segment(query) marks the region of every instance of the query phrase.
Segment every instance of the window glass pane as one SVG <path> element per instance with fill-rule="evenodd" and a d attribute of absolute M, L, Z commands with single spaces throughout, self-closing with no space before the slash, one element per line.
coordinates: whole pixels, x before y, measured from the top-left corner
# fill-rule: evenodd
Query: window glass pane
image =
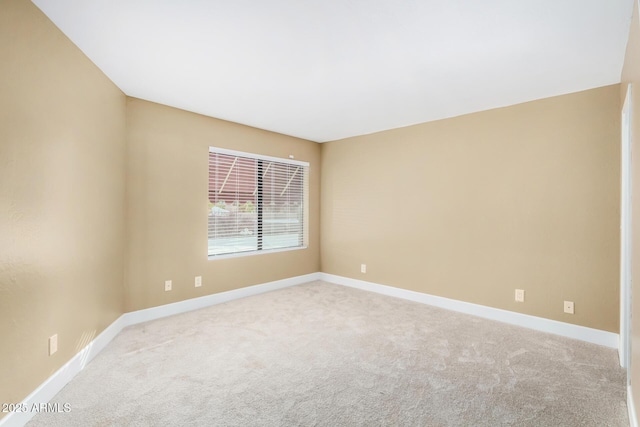
<path fill-rule="evenodd" d="M 208 252 L 209 256 L 278 249 L 304 247 L 305 224 L 306 176 L 308 167 L 300 162 L 292 163 L 275 159 L 257 156 L 253 159 L 250 154 L 232 152 L 211 148 L 209 156 L 208 209 Z"/>
<path fill-rule="evenodd" d="M 209 200 L 208 223 L 209 255 L 215 255 L 251 251 L 257 250 L 257 194 L 256 190 L 257 182 L 256 176 L 257 170 L 257 160 L 216 153 L 209 153 Z"/>
<path fill-rule="evenodd" d="M 263 182 L 263 201 L 264 205 L 263 216 L 264 249 L 271 249 L 300 246 L 302 243 L 303 210 L 303 196 L 302 191 L 303 175 L 302 166 L 283 164 L 270 164 L 270 168 L 265 175 Z"/>

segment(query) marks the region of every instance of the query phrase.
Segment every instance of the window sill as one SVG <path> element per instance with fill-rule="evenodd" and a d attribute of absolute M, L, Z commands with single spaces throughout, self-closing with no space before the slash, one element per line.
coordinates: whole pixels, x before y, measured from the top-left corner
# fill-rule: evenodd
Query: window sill
<path fill-rule="evenodd" d="M 309 246 L 302 246 L 300 247 L 282 248 L 265 250 L 257 251 L 258 250 L 252 251 L 240 252 L 227 254 L 213 255 L 208 255 L 208 260 L 216 260 L 233 258 L 260 255 L 292 251 L 307 249 Z"/>

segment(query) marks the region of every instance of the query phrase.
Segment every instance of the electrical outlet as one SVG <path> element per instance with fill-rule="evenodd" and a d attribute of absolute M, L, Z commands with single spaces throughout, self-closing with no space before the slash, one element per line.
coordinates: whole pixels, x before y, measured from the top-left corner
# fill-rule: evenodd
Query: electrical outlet
<path fill-rule="evenodd" d="M 366 273 L 366 264 L 361 264 L 361 273 Z"/>
<path fill-rule="evenodd" d="M 53 335 L 54 336 L 49 337 L 49 354 L 50 356 L 57 352 L 58 348 L 58 338 L 57 334 Z"/>
<path fill-rule="evenodd" d="M 516 289 L 515 292 L 515 301 L 518 302 L 524 302 L 525 296 L 525 291 L 521 289 Z"/>
<path fill-rule="evenodd" d="M 570 301 L 564 301 L 564 313 L 573 314 L 574 314 L 574 302 Z"/>
<path fill-rule="evenodd" d="M 172 280 L 166 280 L 165 283 L 165 291 L 171 291 L 172 289 Z"/>
<path fill-rule="evenodd" d="M 200 276 L 196 276 L 195 279 L 195 287 L 201 287 L 202 285 L 202 277 Z"/>

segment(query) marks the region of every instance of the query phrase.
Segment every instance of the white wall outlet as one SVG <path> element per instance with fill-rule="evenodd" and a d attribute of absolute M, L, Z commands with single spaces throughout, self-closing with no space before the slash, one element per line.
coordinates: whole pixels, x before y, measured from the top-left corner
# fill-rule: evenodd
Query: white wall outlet
<path fill-rule="evenodd" d="M 515 301 L 518 302 L 524 302 L 525 296 L 525 291 L 521 289 L 516 289 L 515 292 Z"/>
<path fill-rule="evenodd" d="M 564 313 L 573 314 L 574 314 L 574 302 L 570 301 L 564 301 Z"/>
<path fill-rule="evenodd" d="M 50 356 L 57 352 L 58 348 L 58 335 L 56 334 L 52 336 L 48 339 L 49 345 L 49 354 Z"/>
<path fill-rule="evenodd" d="M 165 283 L 165 291 L 171 291 L 172 289 L 172 280 L 166 280 Z"/>
<path fill-rule="evenodd" d="M 202 276 L 196 276 L 195 279 L 195 287 L 201 287 L 202 285 Z"/>
<path fill-rule="evenodd" d="M 366 264 L 361 264 L 361 273 L 366 273 Z"/>

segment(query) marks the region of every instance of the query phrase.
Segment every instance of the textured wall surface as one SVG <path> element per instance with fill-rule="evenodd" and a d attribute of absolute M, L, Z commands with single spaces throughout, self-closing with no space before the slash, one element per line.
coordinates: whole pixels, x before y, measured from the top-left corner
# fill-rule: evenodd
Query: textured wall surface
<path fill-rule="evenodd" d="M 320 145 L 139 100 L 126 98 L 29 0 L 4 0 L 0 1 L 0 366 L 0 402 L 20 402 L 122 313 L 265 282 L 322 271 L 615 332 L 618 331 L 620 89 L 618 85 Z M 207 147 L 212 146 L 310 162 L 309 243 L 308 249 L 208 261 L 207 256 Z M 640 81 L 640 26 L 636 9 L 623 74 L 625 82 Z M 640 164 L 634 166 L 634 212 L 640 212 Z M 48 356 L 47 338 L 58 333 L 59 351 Z M 576 315 L 562 314 L 562 300 L 576 301 Z M 513 302 L 514 288 L 526 289 L 526 303 Z M 164 292 L 163 283 L 172 278 L 174 291 Z M 634 227 L 634 244 L 640 246 L 640 227 Z M 203 287 L 194 288 L 193 279 L 202 275 Z M 634 265 L 640 265 L 640 251 L 634 251 Z M 634 325 L 634 342 L 638 341 L 640 325 Z M 367 274 L 359 273 L 360 263 L 367 263 Z M 640 120 L 634 120 L 635 134 L 640 134 Z M 640 375 L 633 376 L 636 391 L 640 384 Z M 640 313 L 640 303 L 634 301 L 634 313 Z M 640 352 L 636 348 L 633 358 L 638 365 Z"/>
<path fill-rule="evenodd" d="M 345 276 L 618 333 L 619 279 L 620 105 L 618 84 L 598 89 L 322 144 L 321 256 L 323 272 Z M 563 300 L 575 301 L 575 315 L 563 314 Z M 514 302 L 514 289 L 525 289 L 526 302 Z M 367 263 L 367 274 L 360 274 L 360 263 Z"/>
<path fill-rule="evenodd" d="M 127 239 L 128 251 L 126 281 L 126 310 L 131 311 L 251 285 L 258 284 L 319 271 L 319 173 L 320 145 L 310 142 L 212 118 L 145 101 L 129 98 L 127 105 L 127 144 L 128 148 L 127 191 Z M 310 162 L 309 179 L 309 245 L 306 249 L 214 260 L 207 260 L 208 154 L 209 145 L 217 147 L 282 158 L 294 155 L 295 159 Z M 173 280 L 173 291 L 164 292 L 164 280 Z M 194 288 L 194 276 L 202 276 L 203 287 Z"/>
<path fill-rule="evenodd" d="M 0 402 L 19 402 L 72 357 L 123 312 L 125 133 L 126 98 L 30 1 L 4 0 L 0 4 L 0 338 Z M 58 333 L 59 349 L 53 356 L 48 356 L 48 337 Z"/>

